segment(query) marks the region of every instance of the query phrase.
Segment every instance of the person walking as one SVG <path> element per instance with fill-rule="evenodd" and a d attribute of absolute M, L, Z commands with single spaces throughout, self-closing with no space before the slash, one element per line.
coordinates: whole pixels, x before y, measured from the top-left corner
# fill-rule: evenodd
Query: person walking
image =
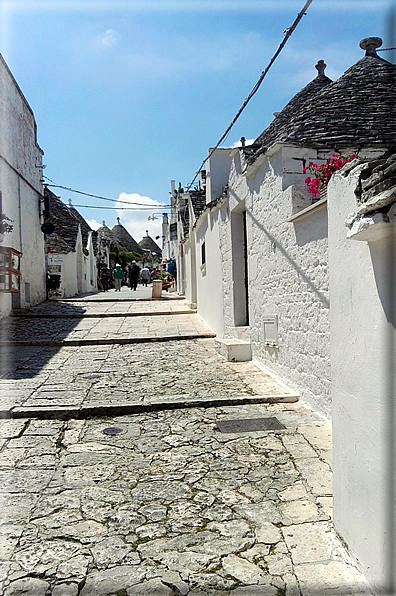
<path fill-rule="evenodd" d="M 116 268 L 113 270 L 113 274 L 115 287 L 115 291 L 121 291 L 121 285 L 123 277 L 123 270 L 120 264 L 116 264 Z"/>
<path fill-rule="evenodd" d="M 130 289 L 132 290 L 132 289 L 136 291 L 139 278 L 140 271 L 140 267 L 137 265 L 136 261 L 132 261 L 132 264 L 129 270 Z"/>
<path fill-rule="evenodd" d="M 140 272 L 140 276 L 142 284 L 142 286 L 143 284 L 146 288 L 150 280 L 150 272 L 149 270 L 145 265 Z"/>
<path fill-rule="evenodd" d="M 167 267 L 167 271 L 171 277 L 172 281 L 176 279 L 176 263 L 174 257 L 172 257 L 169 262 Z"/>
<path fill-rule="evenodd" d="M 104 292 L 108 291 L 109 287 L 110 275 L 110 269 L 105 265 L 101 268 L 100 275 L 100 279 L 102 286 Z"/>

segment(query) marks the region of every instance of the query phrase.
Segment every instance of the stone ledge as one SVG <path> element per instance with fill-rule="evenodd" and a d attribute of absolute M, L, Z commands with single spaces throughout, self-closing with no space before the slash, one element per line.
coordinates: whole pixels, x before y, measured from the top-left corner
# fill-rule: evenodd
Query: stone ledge
<path fill-rule="evenodd" d="M 196 314 L 196 309 L 190 309 L 173 311 L 172 310 L 162 311 L 123 312 L 117 313 L 81 313 L 75 314 L 69 313 L 65 314 L 59 313 L 60 314 L 52 313 L 31 313 L 27 312 L 21 313 L 11 313 L 10 317 L 16 318 L 52 319 L 88 319 L 95 318 L 99 319 L 104 318 L 117 318 L 122 317 L 126 318 L 133 317 L 167 316 L 174 315 Z"/>
<path fill-rule="evenodd" d="M 73 419 L 85 419 L 90 417 L 111 416 L 120 416 L 140 413 L 169 410 L 197 408 L 208 408 L 247 404 L 296 403 L 298 399 L 297 395 L 283 394 L 284 395 L 234 397 L 203 399 L 186 400 L 163 402 L 151 402 L 146 404 L 139 402 L 113 404 L 99 403 L 79 407 L 71 406 L 30 407 L 18 406 L 11 409 L 0 411 L 0 419 L 25 419 L 29 418 L 66 420 Z"/>
<path fill-rule="evenodd" d="M 201 333 L 154 337 L 117 338 L 90 339 L 50 340 L 4 341 L 0 341 L 0 347 L 46 346 L 53 347 L 58 347 L 100 345 L 123 345 L 140 343 L 161 342 L 185 340 L 203 339 L 212 339 L 216 337 L 216 334 L 212 332 L 203 332 Z"/>
<path fill-rule="evenodd" d="M 215 348 L 218 353 L 224 357 L 229 361 L 234 362 L 239 362 L 250 361 L 252 358 L 251 343 L 245 341 L 237 339 L 215 339 Z"/>

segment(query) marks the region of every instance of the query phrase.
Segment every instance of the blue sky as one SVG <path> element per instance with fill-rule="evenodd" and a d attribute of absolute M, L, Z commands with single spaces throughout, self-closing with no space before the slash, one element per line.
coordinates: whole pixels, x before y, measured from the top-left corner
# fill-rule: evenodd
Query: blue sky
<path fill-rule="evenodd" d="M 148 230 L 152 238 L 160 233 L 160 220 L 148 221 L 147 216 L 164 211 L 155 205 L 167 204 L 171 178 L 186 185 L 191 181 L 211 146 L 215 146 L 283 39 L 283 31 L 293 23 L 306 0 L 94 0 L 0 0 L 0 50 L 35 114 L 39 143 L 44 151 L 45 175 L 57 184 L 101 196 L 154 206 L 145 211 L 121 211 L 98 209 L 116 204 L 53 188 L 65 202 L 70 198 L 86 219 L 113 226 L 117 216 L 138 242 Z M 335 79 L 364 55 L 358 41 L 367 36 L 381 36 L 389 48 L 388 21 L 393 0 L 314 0 L 258 91 L 240 118 L 223 146 L 231 146 L 243 136 L 253 140 L 270 124 L 274 111 L 280 111 L 292 96 L 316 76 L 315 65 L 318 59 L 326 60 L 328 77 Z M 389 51 L 381 56 L 391 60 Z M 84 209 L 78 205 L 94 205 Z"/>

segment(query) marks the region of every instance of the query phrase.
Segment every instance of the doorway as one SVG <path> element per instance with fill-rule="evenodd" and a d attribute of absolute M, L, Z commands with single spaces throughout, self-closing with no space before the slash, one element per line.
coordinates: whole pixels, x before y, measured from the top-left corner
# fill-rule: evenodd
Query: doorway
<path fill-rule="evenodd" d="M 249 291 L 248 268 L 247 226 L 247 221 L 246 210 L 243 205 L 232 212 L 231 217 L 232 253 L 233 287 L 234 325 L 235 326 L 249 326 Z"/>

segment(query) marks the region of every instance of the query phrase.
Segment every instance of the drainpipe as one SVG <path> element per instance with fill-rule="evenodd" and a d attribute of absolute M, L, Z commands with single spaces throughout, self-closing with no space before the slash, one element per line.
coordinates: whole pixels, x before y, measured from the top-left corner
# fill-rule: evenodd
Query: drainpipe
<path fill-rule="evenodd" d="M 20 248 L 21 256 L 23 255 L 22 238 L 22 221 L 21 200 L 21 191 L 20 178 L 18 175 L 18 199 L 19 219 L 19 236 Z"/>

